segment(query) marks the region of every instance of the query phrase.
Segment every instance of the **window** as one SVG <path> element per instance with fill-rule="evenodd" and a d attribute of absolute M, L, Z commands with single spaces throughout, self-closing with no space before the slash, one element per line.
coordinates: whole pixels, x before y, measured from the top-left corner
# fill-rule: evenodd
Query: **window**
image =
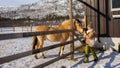
<path fill-rule="evenodd" d="M 111 10 L 114 11 L 120 11 L 120 0 L 111 0 Z"/>

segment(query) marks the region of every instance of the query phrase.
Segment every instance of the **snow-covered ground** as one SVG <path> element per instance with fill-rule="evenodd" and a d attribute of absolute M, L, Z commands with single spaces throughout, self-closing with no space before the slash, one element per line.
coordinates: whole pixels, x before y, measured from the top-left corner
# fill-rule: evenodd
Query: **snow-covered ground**
<path fill-rule="evenodd" d="M 90 57 L 90 62 L 88 63 L 84 63 L 82 62 L 84 58 L 84 54 L 82 53 L 75 52 L 75 58 L 78 60 L 76 61 L 67 60 L 70 58 L 68 57 L 66 58 L 58 61 L 44 68 L 62 68 L 60 67 L 65 66 L 67 68 L 120 68 L 120 53 L 115 52 L 107 53 L 103 52 L 99 53 L 97 51 L 97 56 L 99 57 L 99 61 L 98 62 L 94 62 L 93 60 L 93 56 L 91 54 Z M 31 37 L 27 37 L 25 38 L 12 39 L 6 40 L 1 40 L 0 43 L 0 57 L 4 57 L 6 56 L 15 54 L 27 51 L 32 49 L 32 44 L 31 46 L 32 39 Z M 21 58 L 17 60 L 16 60 L 6 63 L 0 65 L 0 68 L 32 68 L 38 65 L 48 61 L 49 60 L 54 58 L 58 56 L 59 48 L 56 48 L 51 50 L 45 51 L 45 56 L 48 58 L 42 59 L 43 58 L 37 59 L 36 60 L 33 56 L 33 55 L 26 57 Z M 51 42 L 47 40 L 46 39 L 44 46 L 48 46 L 53 44 L 57 44 L 52 42 Z M 66 46 L 65 48 L 65 52 L 68 52 L 69 50 L 69 46 Z M 77 46 L 81 45 L 80 44 L 78 40 L 75 44 Z"/>

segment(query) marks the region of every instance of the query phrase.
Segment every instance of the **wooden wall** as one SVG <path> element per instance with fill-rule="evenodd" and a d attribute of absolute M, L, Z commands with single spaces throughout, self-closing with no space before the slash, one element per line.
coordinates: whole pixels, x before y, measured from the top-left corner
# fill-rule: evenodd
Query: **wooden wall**
<path fill-rule="evenodd" d="M 97 33 L 98 36 L 101 37 L 110 37 L 108 36 L 113 37 L 120 37 L 120 18 L 118 19 L 113 19 L 112 15 L 114 14 L 115 15 L 119 14 L 120 16 L 120 11 L 116 11 L 115 13 L 115 11 L 111 11 L 111 5 L 110 0 L 77 0 L 84 4 L 85 8 L 85 12 L 87 17 L 87 23 L 92 22 L 93 22 L 94 28 Z"/>

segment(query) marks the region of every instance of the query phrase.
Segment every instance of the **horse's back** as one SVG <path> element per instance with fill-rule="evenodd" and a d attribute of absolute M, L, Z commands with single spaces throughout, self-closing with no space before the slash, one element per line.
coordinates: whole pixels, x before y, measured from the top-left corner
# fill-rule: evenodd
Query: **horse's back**
<path fill-rule="evenodd" d="M 44 25 L 40 26 L 37 26 L 35 30 L 35 32 L 44 31 L 48 31 L 49 29 L 49 27 Z"/>

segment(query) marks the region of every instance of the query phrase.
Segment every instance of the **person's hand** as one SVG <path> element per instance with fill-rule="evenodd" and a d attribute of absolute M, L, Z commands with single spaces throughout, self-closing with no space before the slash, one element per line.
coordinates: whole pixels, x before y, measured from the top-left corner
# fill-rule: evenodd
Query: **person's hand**
<path fill-rule="evenodd" d="M 83 34 L 86 35 L 86 34 L 85 30 Z"/>
<path fill-rule="evenodd" d="M 86 32 L 85 33 L 84 31 L 83 36 L 86 37 Z"/>

